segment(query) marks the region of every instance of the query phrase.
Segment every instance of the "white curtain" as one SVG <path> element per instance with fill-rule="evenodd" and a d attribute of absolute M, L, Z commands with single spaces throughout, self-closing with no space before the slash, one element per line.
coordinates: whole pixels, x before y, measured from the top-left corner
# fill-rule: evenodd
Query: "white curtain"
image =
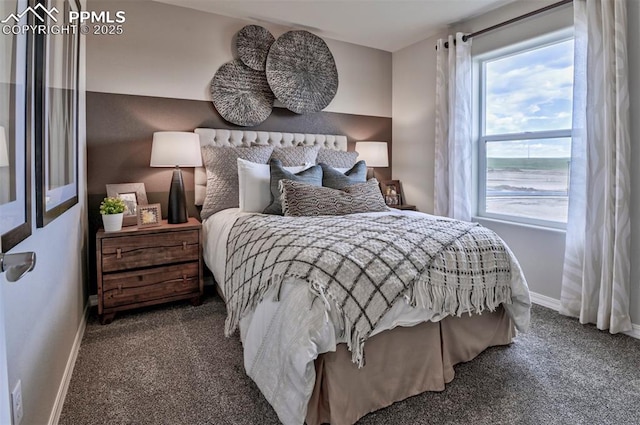
<path fill-rule="evenodd" d="M 472 119 L 471 112 L 472 82 L 471 39 L 464 42 L 462 33 L 457 33 L 455 39 L 451 34 L 447 40 L 441 39 L 437 42 L 436 112 L 434 214 L 447 216 L 462 220 L 472 220 L 472 193 L 473 147 L 471 132 Z M 448 48 L 444 47 L 444 42 L 448 42 Z"/>
<path fill-rule="evenodd" d="M 630 136 L 626 33 L 627 21 L 625 0 L 574 0 L 575 46 L 574 96 L 572 158 L 569 210 L 561 299 L 561 313 L 579 318 L 581 323 L 595 323 L 599 329 L 608 329 L 612 334 L 631 329 L 629 310 L 630 284 L 630 222 L 629 209 L 630 187 Z"/>

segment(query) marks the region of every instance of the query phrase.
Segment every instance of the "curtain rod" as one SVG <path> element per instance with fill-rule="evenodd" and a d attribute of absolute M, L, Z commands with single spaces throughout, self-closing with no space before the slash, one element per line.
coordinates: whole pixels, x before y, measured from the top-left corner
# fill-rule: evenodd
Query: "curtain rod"
<path fill-rule="evenodd" d="M 561 1 L 551 4 L 547 6 L 530 12 L 497 24 L 472 33 L 463 36 L 463 41 L 467 42 L 466 41 L 470 38 L 481 35 L 486 33 L 511 24 L 545 12 L 551 10 L 569 3 L 573 3 L 573 0 L 561 0 Z M 445 42 L 443 47 L 448 48 L 448 42 Z"/>

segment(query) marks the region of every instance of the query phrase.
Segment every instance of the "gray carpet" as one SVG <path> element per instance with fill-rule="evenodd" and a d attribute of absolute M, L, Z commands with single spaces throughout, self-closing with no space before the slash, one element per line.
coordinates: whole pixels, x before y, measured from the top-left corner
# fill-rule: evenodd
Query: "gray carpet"
<path fill-rule="evenodd" d="M 238 337 L 228 338 L 223 337 L 225 309 L 219 298 L 210 295 L 199 308 L 181 303 L 120 314 L 111 325 L 101 326 L 93 315 L 89 320 L 59 424 L 278 424 L 277 417 L 251 380 L 244 373 L 241 344 Z M 456 366 L 456 377 L 443 392 L 421 394 L 369 415 L 359 421 L 359 425 L 425 424 L 640 424 L 640 341 L 623 335 L 612 336 L 539 306 L 533 306 L 531 331 L 519 336 L 511 346 L 491 348 L 469 363 Z"/>

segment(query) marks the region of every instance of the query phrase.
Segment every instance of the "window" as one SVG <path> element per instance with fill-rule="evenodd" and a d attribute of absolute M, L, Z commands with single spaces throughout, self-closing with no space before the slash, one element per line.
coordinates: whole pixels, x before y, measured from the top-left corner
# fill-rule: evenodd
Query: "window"
<path fill-rule="evenodd" d="M 479 153 L 478 210 L 480 216 L 554 227 L 564 227 L 567 221 L 569 178 L 571 159 L 571 136 L 573 73 L 573 38 L 562 38 L 549 39 L 509 51 L 485 55 L 477 60 L 480 96 L 479 109 Z"/>

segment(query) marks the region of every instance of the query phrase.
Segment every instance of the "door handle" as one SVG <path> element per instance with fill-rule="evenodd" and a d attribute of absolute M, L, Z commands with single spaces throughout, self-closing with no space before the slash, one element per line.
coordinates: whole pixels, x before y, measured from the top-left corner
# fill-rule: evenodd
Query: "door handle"
<path fill-rule="evenodd" d="M 0 272 L 6 272 L 6 280 L 9 282 L 14 282 L 18 280 L 26 274 L 34 269 L 36 264 L 36 256 L 35 252 L 23 252 L 25 253 L 5 254 L 0 252 Z"/>

